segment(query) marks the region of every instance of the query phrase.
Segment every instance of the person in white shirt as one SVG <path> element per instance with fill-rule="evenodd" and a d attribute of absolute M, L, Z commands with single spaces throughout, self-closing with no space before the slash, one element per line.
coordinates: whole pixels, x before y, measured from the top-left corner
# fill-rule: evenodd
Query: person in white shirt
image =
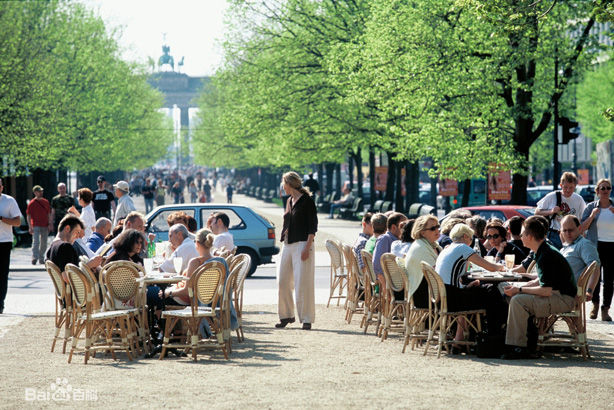
<path fill-rule="evenodd" d="M 130 189 L 128 182 L 124 181 L 119 181 L 113 185 L 115 191 L 115 195 L 118 199 L 118 205 L 116 209 L 113 221 L 113 225 L 116 226 L 120 220 L 124 218 L 131 212 L 136 210 L 133 202 L 129 195 Z"/>
<path fill-rule="evenodd" d="M 176 271 L 173 263 L 174 258 L 181 258 L 182 262 L 181 271 L 184 271 L 187 267 L 190 260 L 200 256 L 196 248 L 193 240 L 189 238 L 187 228 L 181 224 L 174 224 L 169 231 L 169 240 L 174 250 L 170 257 L 165 260 L 160 267 L 160 270 L 164 272 L 181 273 Z"/>
<path fill-rule="evenodd" d="M 10 264 L 10 257 L 13 241 L 13 233 L 12 228 L 20 226 L 22 215 L 15 199 L 8 195 L 2 194 L 3 187 L 2 178 L 0 178 L 0 314 L 2 314 L 4 309 L 4 301 L 6 296 L 8 285 L 8 280 Z"/>
<path fill-rule="evenodd" d="M 223 247 L 228 251 L 232 251 L 235 247 L 232 234 L 228 230 L 230 221 L 228 215 L 222 212 L 218 212 L 211 214 L 207 221 L 207 228 L 213 232 L 215 236 L 213 247 L 215 249 L 219 249 Z"/>
<path fill-rule="evenodd" d="M 541 215 L 552 220 L 547 237 L 553 245 L 560 249 L 562 245 L 560 238 L 560 223 L 563 217 L 567 215 L 574 215 L 579 218 L 581 218 L 586 205 L 582 197 L 574 192 L 577 184 L 577 176 L 572 172 L 564 172 L 560 178 L 561 191 L 554 191 L 548 194 L 537 203 L 537 208 L 534 215 Z M 557 192 L 560 197 L 560 204 L 558 203 Z"/>
<path fill-rule="evenodd" d="M 85 242 L 89 239 L 95 229 L 96 221 L 95 213 L 92 206 L 93 192 L 88 188 L 82 188 L 78 190 L 79 205 L 80 204 L 82 208 L 81 214 L 73 205 L 68 211 L 69 212 L 81 218 L 81 219 L 84 224 L 84 237 L 82 238 L 84 241 L 82 245 L 85 246 Z"/>

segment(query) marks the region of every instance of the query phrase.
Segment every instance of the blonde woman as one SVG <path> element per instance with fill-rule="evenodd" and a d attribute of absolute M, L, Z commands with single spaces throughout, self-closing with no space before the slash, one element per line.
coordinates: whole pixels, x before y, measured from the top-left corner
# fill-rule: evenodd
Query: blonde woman
<path fill-rule="evenodd" d="M 318 225 L 316 206 L 308 190 L 303 187 L 301 177 L 296 172 L 288 172 L 282 176 L 282 187 L 289 196 L 285 209 L 281 239 L 283 246 L 277 272 L 278 292 L 278 311 L 280 322 L 274 325 L 278 328 L 285 328 L 287 324 L 295 322 L 294 310 L 293 289 L 296 297 L 296 310 L 304 330 L 310 330 L 315 318 L 315 303 L 314 282 L 315 258 L 313 244 Z"/>
<path fill-rule="evenodd" d="M 421 265 L 423 261 L 434 268 L 438 256 L 442 248 L 438 245 L 437 241 L 440 235 L 440 227 L 438 219 L 432 215 L 424 215 L 417 218 L 414 223 L 411 232 L 411 236 L 414 240 L 405 258 L 405 268 L 409 281 L 408 295 L 413 296 L 415 307 L 428 308 L 428 286 L 426 280 L 423 276 Z"/>
<path fill-rule="evenodd" d="M 614 291 L 614 203 L 610 197 L 612 190 L 612 185 L 610 180 L 605 178 L 598 181 L 596 187 L 597 200 L 588 204 L 582 215 L 581 231 L 586 230 L 586 238 L 590 240 L 596 245 L 601 263 L 602 269 L 603 295 L 603 302 L 601 308 L 601 317 L 603 321 L 612 321 L 609 311 Z M 600 300 L 600 285 L 598 282 L 593 292 L 592 300 L 593 306 L 590 316 L 591 319 L 596 319 Z"/>

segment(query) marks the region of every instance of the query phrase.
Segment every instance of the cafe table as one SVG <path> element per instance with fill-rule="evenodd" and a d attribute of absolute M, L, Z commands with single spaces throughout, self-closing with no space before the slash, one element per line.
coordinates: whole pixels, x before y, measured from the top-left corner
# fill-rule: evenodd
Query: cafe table
<path fill-rule="evenodd" d="M 469 272 L 468 273 L 467 278 L 470 280 L 478 280 L 483 283 L 515 282 L 523 281 L 526 280 L 524 276 L 520 274 L 508 271 L 504 271 L 492 272 L 484 270 L 474 270 Z"/>
<path fill-rule="evenodd" d="M 166 287 L 170 285 L 175 284 L 187 279 L 186 277 L 173 273 L 166 273 L 156 270 L 152 270 L 136 281 L 142 282 L 145 286 L 154 285 L 158 285 L 163 292 Z M 154 342 L 154 322 L 155 314 L 154 309 L 150 309 L 150 337 L 154 346 L 151 352 L 145 357 L 150 358 L 161 352 L 162 345 Z M 179 352 L 175 349 L 168 349 L 178 356 L 184 356 L 183 352 Z M 165 310 L 165 299 L 162 297 L 162 310 Z M 161 332 L 165 327 L 160 324 Z"/>

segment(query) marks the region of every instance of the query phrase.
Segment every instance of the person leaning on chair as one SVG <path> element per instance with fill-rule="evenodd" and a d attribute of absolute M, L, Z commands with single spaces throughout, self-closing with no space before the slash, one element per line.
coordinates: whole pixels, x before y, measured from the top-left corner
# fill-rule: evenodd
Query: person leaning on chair
<path fill-rule="evenodd" d="M 534 252 L 538 278 L 525 283 L 521 287 L 511 286 L 505 286 L 504 291 L 507 296 L 511 297 L 507 322 L 506 343 L 507 351 L 502 358 L 507 359 L 527 358 L 531 356 L 527 349 L 528 340 L 527 335 L 528 321 L 531 316 L 540 317 L 546 317 L 554 313 L 570 312 L 573 307 L 577 290 L 576 281 L 569 263 L 555 248 L 546 243 L 546 229 L 536 216 L 531 216 L 524 221 L 521 235 L 524 245 Z"/>
<path fill-rule="evenodd" d="M 294 172 L 288 172 L 283 175 L 282 180 L 283 188 L 290 196 L 288 200 L 283 218 L 283 226 L 280 239 L 283 243 L 277 274 L 279 288 L 278 293 L 278 311 L 280 322 L 274 326 L 280 329 L 295 321 L 292 291 L 295 286 L 297 314 L 304 330 L 310 330 L 315 318 L 315 296 L 314 289 L 315 257 L 313 243 L 317 229 L 318 222 L 316 206 L 307 189 L 303 188 L 300 176 Z"/>

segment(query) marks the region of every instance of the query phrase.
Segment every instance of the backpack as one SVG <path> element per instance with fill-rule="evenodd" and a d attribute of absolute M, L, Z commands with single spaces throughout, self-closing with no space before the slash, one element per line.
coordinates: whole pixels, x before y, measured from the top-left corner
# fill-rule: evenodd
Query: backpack
<path fill-rule="evenodd" d="M 556 196 L 556 206 L 560 208 L 560 207 L 562 203 L 562 196 L 561 191 L 557 191 L 555 192 Z M 549 225 L 551 229 L 552 227 L 552 221 L 556 218 L 556 214 L 552 214 L 554 215 L 550 215 L 548 219 L 550 224 Z"/>

